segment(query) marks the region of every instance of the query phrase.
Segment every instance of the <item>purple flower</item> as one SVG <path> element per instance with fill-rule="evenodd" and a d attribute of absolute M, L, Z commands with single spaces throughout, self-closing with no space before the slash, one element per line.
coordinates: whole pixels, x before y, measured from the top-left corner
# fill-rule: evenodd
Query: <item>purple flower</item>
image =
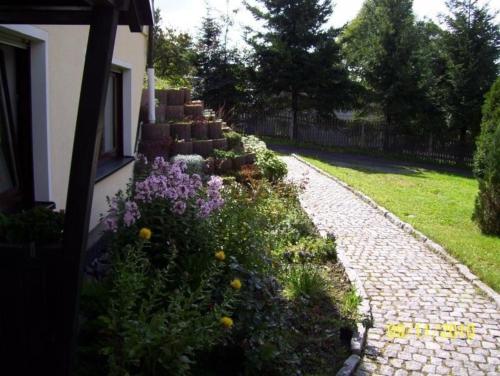
<path fill-rule="evenodd" d="M 171 205 L 172 214 L 183 215 L 189 207 L 194 207 L 198 218 L 205 218 L 209 216 L 216 210 L 223 206 L 224 202 L 221 195 L 223 182 L 220 177 L 212 176 L 204 187 L 201 176 L 197 174 L 189 175 L 186 171 L 187 167 L 185 161 L 167 162 L 161 157 L 156 157 L 151 166 L 151 171 L 148 177 L 142 181 L 136 182 L 134 186 L 133 201 L 124 199 L 122 194 L 118 194 L 115 198 L 111 199 L 108 217 L 105 221 L 106 228 L 112 231 L 117 231 L 120 225 L 130 227 L 141 217 L 140 206 L 158 200 L 164 200 Z"/>
<path fill-rule="evenodd" d="M 186 203 L 182 201 L 177 201 L 173 206 L 173 207 L 172 211 L 177 214 L 180 215 L 181 215 L 185 212 L 186 208 Z"/>
<path fill-rule="evenodd" d="M 118 225 L 116 217 L 112 216 L 108 216 L 104 221 L 104 225 L 106 229 L 106 230 L 110 231 L 115 232 L 118 230 Z"/>
<path fill-rule="evenodd" d="M 132 201 L 126 201 L 125 204 L 125 211 L 123 216 L 124 226 L 129 227 L 136 222 L 136 220 L 140 218 L 140 215 L 138 207 L 136 203 Z"/>

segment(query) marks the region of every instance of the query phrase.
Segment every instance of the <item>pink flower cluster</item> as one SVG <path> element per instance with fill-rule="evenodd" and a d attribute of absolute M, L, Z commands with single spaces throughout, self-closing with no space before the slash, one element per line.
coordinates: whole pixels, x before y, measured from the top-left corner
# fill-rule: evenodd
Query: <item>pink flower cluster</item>
<path fill-rule="evenodd" d="M 105 221 L 107 228 L 112 231 L 116 232 L 120 223 L 129 228 L 140 216 L 139 206 L 159 199 L 168 201 L 172 212 L 177 215 L 183 215 L 191 204 L 199 218 L 206 218 L 225 203 L 221 195 L 222 181 L 220 177 L 212 176 L 208 182 L 205 190 L 201 177 L 197 174 L 190 175 L 186 173 L 186 165 L 182 160 L 171 163 L 166 162 L 161 156 L 154 160 L 150 174 L 145 180 L 135 183 L 133 201 L 120 199 L 116 197 L 110 201 L 109 214 Z"/>
<path fill-rule="evenodd" d="M 108 215 L 105 220 L 104 223 L 107 229 L 111 231 L 116 232 L 118 229 L 120 218 L 126 227 L 129 227 L 133 224 L 140 218 L 140 214 L 138 206 L 135 202 L 128 200 L 123 201 L 119 197 L 115 197 L 110 200 L 110 208 L 108 212 Z"/>
<path fill-rule="evenodd" d="M 223 183 L 221 178 L 216 176 L 212 176 L 207 184 L 207 200 L 199 199 L 196 201 L 198 208 L 198 214 L 201 218 L 205 218 L 209 216 L 213 211 L 219 209 L 224 204 L 224 200 L 222 199 L 220 191 L 221 191 Z"/>

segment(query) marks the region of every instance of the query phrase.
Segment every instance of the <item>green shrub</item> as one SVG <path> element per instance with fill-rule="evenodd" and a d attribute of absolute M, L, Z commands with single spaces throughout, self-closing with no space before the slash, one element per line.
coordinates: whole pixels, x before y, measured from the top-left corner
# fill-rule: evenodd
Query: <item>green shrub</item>
<path fill-rule="evenodd" d="M 247 152 L 256 154 L 256 165 L 260 170 L 264 177 L 270 181 L 275 183 L 283 179 L 287 173 L 287 168 L 285 163 L 279 159 L 273 151 L 267 149 L 266 144 L 258 138 L 254 136 L 244 136 L 242 139 L 244 150 Z"/>
<path fill-rule="evenodd" d="M 242 135 L 234 131 L 229 131 L 224 134 L 224 135 L 227 140 L 229 150 L 233 149 L 238 148 L 240 147 L 242 142 Z"/>
<path fill-rule="evenodd" d="M 287 172 L 287 168 L 286 164 L 277 157 L 275 153 L 270 150 L 266 150 L 262 152 L 259 152 L 256 156 L 256 164 L 259 168 L 264 176 L 270 181 L 274 183 L 280 181 L 286 176 Z"/>
<path fill-rule="evenodd" d="M 342 305 L 342 310 L 345 315 L 355 315 L 357 311 L 358 307 L 362 300 L 360 296 L 357 293 L 355 289 L 351 289 L 351 290 L 347 292 L 343 298 Z"/>
<path fill-rule="evenodd" d="M 134 246 L 129 244 L 119 255 L 115 254 L 112 273 L 107 281 L 108 285 L 107 295 L 97 297 L 104 301 L 105 312 L 93 318 L 94 339 L 88 332 L 88 324 L 83 330 L 85 337 L 94 340 L 98 336 L 96 356 L 103 355 L 107 359 L 108 375 L 157 375 L 162 374 L 189 375 L 197 350 L 208 350 L 230 333 L 220 325 L 220 318 L 229 313 L 234 300 L 234 292 L 227 284 L 220 286 L 220 277 L 223 271 L 223 265 L 215 260 L 209 264 L 201 277 L 201 283 L 195 288 L 190 288 L 184 278 L 178 274 L 176 262 L 177 254 L 173 253 L 164 268 L 156 268 L 151 264 L 147 251 L 143 249 L 143 243 L 139 242 Z M 83 306 L 89 303 L 90 294 L 84 294 Z M 86 358 L 92 357 L 92 352 L 87 351 Z M 218 290 L 218 297 L 214 294 L 214 290 Z M 95 297 L 91 304 L 95 304 Z"/>
<path fill-rule="evenodd" d="M 301 297 L 308 297 L 315 298 L 324 294 L 325 292 L 327 282 L 325 280 L 319 267 L 309 264 L 290 264 L 285 270 L 283 279 L 285 284 L 285 295 L 292 300 Z"/>
<path fill-rule="evenodd" d="M 242 141 L 243 145 L 245 151 L 251 153 L 256 153 L 264 152 L 267 148 L 266 143 L 261 140 L 255 136 L 251 135 L 250 136 L 246 136 L 242 137 Z"/>
<path fill-rule="evenodd" d="M 23 243 L 34 242 L 38 244 L 43 244 L 60 241 L 62 237 L 64 222 L 64 213 L 55 211 L 41 206 L 36 207 L 15 214 L 7 215 L 0 213 L 0 242 L 17 243 Z"/>
<path fill-rule="evenodd" d="M 218 159 L 231 159 L 236 157 L 238 155 L 233 151 L 228 151 L 220 149 L 214 149 L 214 151 L 213 153 L 215 158 Z"/>
<path fill-rule="evenodd" d="M 171 158 L 171 162 L 176 162 L 181 161 L 185 162 L 187 167 L 186 171 L 188 174 L 192 174 L 196 173 L 201 175 L 203 173 L 203 169 L 205 162 L 204 158 L 202 156 L 195 154 L 191 155 L 177 155 Z"/>
<path fill-rule="evenodd" d="M 336 262 L 336 245 L 334 239 L 308 236 L 300 239 L 297 244 L 286 247 L 283 256 L 287 261 L 294 263 L 300 263 L 311 262 L 319 264 L 322 264 L 326 262 Z"/>
<path fill-rule="evenodd" d="M 225 203 L 214 220 L 212 225 L 214 229 L 216 242 L 226 250 L 231 250 L 231 254 L 236 256 L 239 262 L 245 265 L 258 265 L 258 260 L 262 260 L 262 255 L 269 257 L 273 250 L 297 243 L 301 237 L 316 235 L 315 226 L 301 208 L 297 195 L 297 189 L 291 184 L 280 183 L 273 186 L 265 180 L 256 181 L 251 187 L 245 187 L 240 184 L 232 184 L 226 188 L 224 197 Z"/>
<path fill-rule="evenodd" d="M 241 292 L 239 303 L 234 313 L 236 320 L 235 329 L 231 337 L 231 343 L 240 345 L 244 344 L 243 348 L 244 360 L 240 374 L 254 375 L 260 373 L 271 375 L 289 375 L 291 370 L 298 369 L 299 358 L 292 347 L 293 340 L 289 328 L 292 313 L 287 301 L 282 296 L 282 287 L 272 273 L 265 273 L 249 270 L 235 263 L 231 263 L 231 268 L 242 277 L 244 287 Z"/>
<path fill-rule="evenodd" d="M 500 235 L 500 77 L 492 87 L 486 97 L 485 103 L 483 107 L 483 118 L 481 126 L 481 133 L 477 142 L 477 149 L 474 162 L 474 171 L 479 183 L 479 193 L 476 199 L 475 211 L 473 217 L 478 222 L 479 226 L 484 233 Z"/>

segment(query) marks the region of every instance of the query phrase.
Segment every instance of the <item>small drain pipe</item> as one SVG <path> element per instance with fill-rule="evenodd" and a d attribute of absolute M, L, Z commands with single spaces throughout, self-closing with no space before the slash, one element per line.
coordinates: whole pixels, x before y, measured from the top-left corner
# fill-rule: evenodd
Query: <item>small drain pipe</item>
<path fill-rule="evenodd" d="M 156 122 L 155 113 L 155 84 L 154 61 L 153 57 L 154 55 L 154 35 L 155 21 L 154 19 L 153 26 L 149 27 L 148 40 L 147 70 L 148 90 L 148 119 L 149 123 L 153 124 Z M 154 5 L 154 0 L 152 0 L 153 18 L 155 10 Z"/>

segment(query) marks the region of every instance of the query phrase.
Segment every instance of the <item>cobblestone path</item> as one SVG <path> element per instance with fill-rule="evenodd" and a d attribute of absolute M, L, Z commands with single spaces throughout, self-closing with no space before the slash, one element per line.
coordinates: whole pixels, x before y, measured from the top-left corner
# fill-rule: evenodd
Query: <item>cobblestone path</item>
<path fill-rule="evenodd" d="M 302 205 L 319 229 L 335 234 L 338 247 L 343 249 L 359 277 L 370 300 L 374 327 L 369 330 L 365 354 L 356 375 L 500 375 L 500 312 L 493 301 L 483 295 L 451 265 L 428 249 L 420 242 L 390 222 L 375 209 L 371 207 L 345 188 L 292 157 L 283 157 L 289 168 L 289 178 L 295 181 L 309 180 L 301 198 Z M 475 324 L 473 339 L 468 338 L 472 333 L 471 325 L 467 334 L 468 324 Z M 408 327 L 408 334 L 400 332 Z M 454 332 L 456 338 L 451 338 Z"/>

